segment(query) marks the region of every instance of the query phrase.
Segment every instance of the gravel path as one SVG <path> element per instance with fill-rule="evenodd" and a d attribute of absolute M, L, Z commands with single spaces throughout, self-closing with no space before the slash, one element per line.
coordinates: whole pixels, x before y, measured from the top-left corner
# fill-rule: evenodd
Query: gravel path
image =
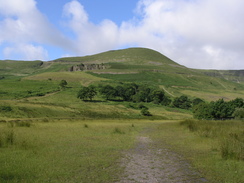
<path fill-rule="evenodd" d="M 190 164 L 183 160 L 181 156 L 167 148 L 158 148 L 156 143 L 152 141 L 149 137 L 145 136 L 139 136 L 137 139 L 137 143 L 135 148 L 127 152 L 122 160 L 122 166 L 125 167 L 125 172 L 121 179 L 118 183 L 179 183 L 198 183 L 207 182 L 206 179 L 200 177 L 199 173 L 198 173 L 191 168 Z"/>

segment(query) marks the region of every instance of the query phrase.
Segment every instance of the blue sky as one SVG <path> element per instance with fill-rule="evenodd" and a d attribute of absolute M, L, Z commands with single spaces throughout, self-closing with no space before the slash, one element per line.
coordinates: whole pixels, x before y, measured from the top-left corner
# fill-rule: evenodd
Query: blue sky
<path fill-rule="evenodd" d="M 169 57 L 180 64 L 193 68 L 212 69 L 244 69 L 244 20 L 244 0 L 238 0 L 131 0 L 127 1 L 111 0 L 9 0 L 0 0 L 0 59 L 31 60 L 51 60 L 66 56 L 82 56 L 110 50 L 137 46 L 149 48 L 156 50 Z"/>

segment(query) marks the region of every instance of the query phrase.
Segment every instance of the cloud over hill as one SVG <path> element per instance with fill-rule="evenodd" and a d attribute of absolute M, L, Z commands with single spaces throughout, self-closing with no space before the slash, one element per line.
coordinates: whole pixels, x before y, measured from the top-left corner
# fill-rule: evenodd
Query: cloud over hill
<path fill-rule="evenodd" d="M 2 18 L 0 20 L 0 47 L 4 58 L 10 58 L 14 56 L 26 59 L 48 59 L 51 52 L 58 49 L 63 50 L 61 55 L 81 55 L 92 54 L 113 49 L 122 48 L 130 46 L 137 46 L 151 48 L 157 50 L 183 65 L 196 68 L 237 69 L 244 69 L 244 64 L 243 60 L 244 56 L 243 46 L 244 48 L 244 24 L 243 20 L 244 16 L 244 1 L 240 0 L 203 0 L 181 0 L 177 1 L 163 0 L 139 0 L 137 6 L 134 11 L 134 15 L 131 19 L 120 22 L 115 22 L 109 19 L 105 19 L 99 23 L 95 23 L 91 21 L 85 7 L 78 0 L 73 0 L 67 3 L 63 7 L 63 16 L 59 19 L 63 26 L 62 30 L 51 22 L 45 14 L 38 9 L 36 3 L 39 0 L 0 0 L 0 14 Z"/>

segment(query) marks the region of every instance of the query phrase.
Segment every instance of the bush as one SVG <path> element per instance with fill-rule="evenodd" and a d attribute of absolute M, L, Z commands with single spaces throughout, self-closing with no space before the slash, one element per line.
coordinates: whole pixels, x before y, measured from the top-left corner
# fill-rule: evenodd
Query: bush
<path fill-rule="evenodd" d="M 141 114 L 144 116 L 152 116 L 152 115 L 147 108 L 143 108 L 141 111 Z"/>
<path fill-rule="evenodd" d="M 139 104 L 138 107 L 138 109 L 147 109 L 148 111 L 148 107 L 144 106 L 143 104 Z"/>
<path fill-rule="evenodd" d="M 190 109 L 191 107 L 191 102 L 187 96 L 183 95 L 179 97 L 176 97 L 173 102 L 173 106 L 178 108 L 185 109 Z"/>
<path fill-rule="evenodd" d="M 236 119 L 244 119 L 244 108 L 236 108 L 233 114 L 233 117 Z"/>

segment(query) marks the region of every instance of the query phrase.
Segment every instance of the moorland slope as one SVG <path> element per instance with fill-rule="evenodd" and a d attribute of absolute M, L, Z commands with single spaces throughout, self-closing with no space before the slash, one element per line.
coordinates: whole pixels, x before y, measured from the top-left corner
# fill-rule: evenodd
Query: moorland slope
<path fill-rule="evenodd" d="M 142 48 L 128 48 L 130 49 L 114 50 L 90 56 L 61 58 L 51 61 L 46 62 L 40 61 L 14 61 L 8 60 L 0 61 L 0 93 L 1 107 L 10 106 L 11 110 L 1 111 L 0 117 L 4 118 L 55 117 L 68 117 L 103 118 L 140 118 L 140 111 L 127 102 L 108 101 L 97 95 L 93 102 L 86 102 L 82 101 L 76 97 L 81 86 L 97 85 L 117 85 L 123 83 L 136 83 L 140 85 L 162 89 L 168 97 L 172 98 L 186 95 L 191 99 L 200 98 L 206 101 L 214 101 L 222 98 L 226 100 L 231 100 L 238 97 L 243 99 L 244 93 L 244 70 L 229 71 L 209 70 L 201 70 L 188 68 L 177 63 L 158 52 L 150 49 Z M 191 112 L 147 103 L 146 106 L 150 108 L 150 112 L 155 116 L 168 119 L 173 118 L 187 118 L 191 117 Z M 61 89 L 59 85 L 61 80 L 66 80 L 68 84 L 67 87 Z"/>

